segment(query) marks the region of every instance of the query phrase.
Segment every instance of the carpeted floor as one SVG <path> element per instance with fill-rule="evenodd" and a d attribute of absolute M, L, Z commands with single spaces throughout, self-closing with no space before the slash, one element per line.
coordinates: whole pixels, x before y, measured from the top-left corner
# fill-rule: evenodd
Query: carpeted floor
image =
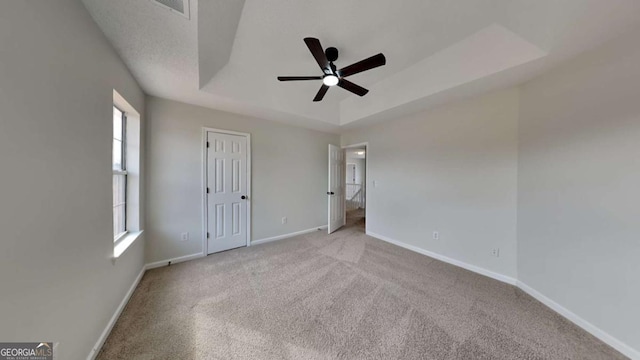
<path fill-rule="evenodd" d="M 363 232 L 363 219 L 356 213 L 345 228 L 329 236 L 323 231 L 293 238 L 212 255 L 202 259 L 148 271 L 142 280 L 99 355 L 100 359 L 623 359 L 623 356 L 516 288 L 367 236 Z"/>

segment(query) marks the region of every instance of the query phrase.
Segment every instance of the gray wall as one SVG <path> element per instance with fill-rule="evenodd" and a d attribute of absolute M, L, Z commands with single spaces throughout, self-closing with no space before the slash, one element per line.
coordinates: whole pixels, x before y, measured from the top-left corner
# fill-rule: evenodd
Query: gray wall
<path fill-rule="evenodd" d="M 206 127 L 251 133 L 252 153 L 252 241 L 308 229 L 327 224 L 327 181 L 328 143 L 339 144 L 339 136 L 291 126 L 265 120 L 246 117 L 153 97 L 147 97 L 147 145 L 148 195 L 147 199 L 148 219 L 147 262 L 153 262 L 202 252 L 202 128 Z M 179 241 L 181 232 L 190 232 L 190 240 L 185 242 Z M 287 216 L 288 224 L 281 224 L 281 218 Z"/>
<path fill-rule="evenodd" d="M 640 51 L 637 32 L 584 55 L 522 86 L 520 100 L 516 89 L 501 91 L 342 135 L 343 145 L 368 141 L 369 229 L 373 232 L 498 273 L 516 278 L 632 347 L 640 350 L 640 287 L 636 286 L 640 272 L 639 210 L 640 196 L 640 100 Z M 143 114 L 145 96 L 78 0 L 5 2 L 0 19 L 0 164 L 3 170 L 0 191 L 0 288 L 0 340 L 5 341 L 58 341 L 61 359 L 85 359 L 144 264 L 144 239 L 140 239 L 114 264 L 111 222 L 111 91 L 115 89 Z M 339 142 L 337 136 L 149 97 L 147 110 L 153 119 L 146 130 L 149 137 L 148 219 L 146 252 L 149 262 L 201 252 L 201 127 L 206 126 L 252 133 L 253 158 L 253 240 L 326 225 L 327 144 Z M 189 230 L 192 240 L 180 243 L 179 234 Z M 491 257 L 490 250 L 499 246 L 501 258 Z M 440 231 L 440 240 L 431 240 L 433 230 Z M 287 225 L 279 223 L 282 216 L 290 218 Z M 516 247 L 516 207 L 518 218 Z"/>
<path fill-rule="evenodd" d="M 0 192 L 0 340 L 5 341 L 58 341 L 60 359 L 85 359 L 143 266 L 144 241 L 140 238 L 117 262 L 113 264 L 111 144 L 112 134 L 112 92 L 114 88 L 142 113 L 144 109 L 144 96 L 134 80 L 79 1 L 71 0 L 50 1 L 4 1 L 0 17 L 0 166 L 2 170 Z"/>
<path fill-rule="evenodd" d="M 367 230 L 374 233 L 510 277 L 516 278 L 516 215 L 518 90 L 510 89 L 453 104 L 387 123 L 348 132 L 341 139 L 343 145 L 368 142 L 367 157 L 368 166 L 367 183 Z M 491 257 L 492 248 L 500 248 L 500 258 Z M 432 240 L 432 231 L 440 231 L 440 240 Z"/>
<path fill-rule="evenodd" d="M 523 86 L 521 95 L 519 163 L 518 220 L 518 271 L 520 280 L 591 323 L 640 351 L 640 207 L 640 49 L 636 32 L 579 57 Z"/>

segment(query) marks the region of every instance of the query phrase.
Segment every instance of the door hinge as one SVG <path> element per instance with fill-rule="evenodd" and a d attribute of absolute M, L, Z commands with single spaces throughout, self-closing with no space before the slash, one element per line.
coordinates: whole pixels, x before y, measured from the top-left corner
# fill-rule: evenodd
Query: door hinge
<path fill-rule="evenodd" d="M 206 145 L 206 147 L 209 148 L 210 146 L 210 144 L 207 140 Z"/>
<path fill-rule="evenodd" d="M 206 193 L 209 194 L 209 189 L 208 186 L 206 189 Z"/>
<path fill-rule="evenodd" d="M 206 234 L 206 238 L 209 239 L 210 237 L 210 235 L 208 231 Z"/>

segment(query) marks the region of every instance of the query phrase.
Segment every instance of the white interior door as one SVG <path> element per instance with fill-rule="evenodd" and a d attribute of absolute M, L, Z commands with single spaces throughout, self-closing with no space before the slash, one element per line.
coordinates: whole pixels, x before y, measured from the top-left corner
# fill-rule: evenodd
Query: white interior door
<path fill-rule="evenodd" d="M 248 215 L 247 196 L 248 180 L 247 175 L 248 171 L 247 166 L 248 156 L 247 137 L 243 136 L 212 132 L 207 132 L 207 141 L 207 250 L 208 254 L 240 247 L 247 245 L 247 223 Z"/>
<path fill-rule="evenodd" d="M 330 234 L 344 225 L 345 221 L 344 194 L 344 185 L 345 181 L 344 172 L 345 164 L 344 157 L 344 153 L 342 149 L 334 145 L 329 145 L 329 162 L 328 201 L 328 233 Z"/>

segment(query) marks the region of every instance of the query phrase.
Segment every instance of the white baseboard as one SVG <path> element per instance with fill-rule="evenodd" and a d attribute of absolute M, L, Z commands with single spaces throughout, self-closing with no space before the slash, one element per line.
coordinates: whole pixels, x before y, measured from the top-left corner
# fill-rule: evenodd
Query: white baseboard
<path fill-rule="evenodd" d="M 132 295 L 142 278 L 146 270 L 144 266 L 125 295 L 123 299 L 119 305 L 96 343 L 87 357 L 88 360 L 93 360 L 97 355 L 107 339 L 110 333 L 118 319 Z"/>
<path fill-rule="evenodd" d="M 127 292 L 96 343 L 87 357 L 87 360 L 93 360 L 97 355 L 104 344 L 114 326 L 146 271 L 152 269 L 170 265 L 169 263 L 174 264 L 204 257 L 207 256 L 203 253 L 193 254 L 146 264 L 145 264 Z M 326 225 L 315 228 L 292 233 L 270 238 L 262 239 L 251 243 L 252 245 L 256 244 L 269 242 L 308 233 L 328 227 Z"/>
<path fill-rule="evenodd" d="M 144 265 L 140 272 L 129 289 L 104 330 L 93 348 L 87 358 L 87 360 L 92 360 L 96 357 L 110 333 L 125 307 L 146 271 L 147 270 L 168 265 L 170 261 L 172 264 L 204 257 L 204 254 L 200 253 L 151 263 Z"/>
<path fill-rule="evenodd" d="M 152 269 L 169 265 L 169 263 L 174 264 L 187 261 L 196 259 L 201 258 L 206 256 L 203 252 L 194 254 L 183 256 L 175 258 L 163 260 L 151 263 L 145 264 L 145 270 Z"/>
<path fill-rule="evenodd" d="M 324 225 L 296 232 L 281 235 L 257 240 L 253 240 L 250 245 L 256 245 L 265 243 L 284 239 L 289 238 L 296 236 L 305 234 L 320 230 L 326 229 L 329 226 L 325 225 Z"/>
<path fill-rule="evenodd" d="M 591 334 L 629 358 L 635 360 L 640 360 L 640 352 L 587 321 L 519 280 L 473 265 L 457 260 L 411 245 L 371 232 L 367 232 L 368 235 L 398 246 L 477 273 L 518 287 L 531 296 Z M 196 259 L 206 256 L 202 253 L 194 254 L 147 264 L 141 270 L 118 307 L 87 358 L 87 360 L 93 360 L 99 352 L 129 300 L 142 278 L 146 270 L 165 266 L 171 263 L 177 263 Z M 328 228 L 324 225 L 318 227 L 273 237 L 252 241 L 250 245 L 256 245 L 288 238 Z"/>
<path fill-rule="evenodd" d="M 592 324 L 550 299 L 541 293 L 520 281 L 510 277 L 490 271 L 486 269 L 457 260 L 411 245 L 377 234 L 371 232 L 367 232 L 368 235 L 401 247 L 451 264 L 518 287 L 528 294 L 575 324 L 626 356 L 635 360 L 640 360 L 640 352 L 634 349 L 630 346 L 622 342 L 601 329 Z"/>
<path fill-rule="evenodd" d="M 439 260 L 465 269 L 500 281 L 512 285 L 516 285 L 516 279 L 510 277 L 505 275 L 501 274 L 473 265 L 436 253 L 411 245 L 371 232 L 367 232 L 367 235 L 371 236 L 390 243 L 404 248 Z"/>
<path fill-rule="evenodd" d="M 526 284 L 518 280 L 516 285 L 525 292 L 545 305 L 561 315 L 575 324 L 615 349 L 626 356 L 632 359 L 640 360 L 640 352 L 627 345 L 596 326 L 567 309 Z"/>

